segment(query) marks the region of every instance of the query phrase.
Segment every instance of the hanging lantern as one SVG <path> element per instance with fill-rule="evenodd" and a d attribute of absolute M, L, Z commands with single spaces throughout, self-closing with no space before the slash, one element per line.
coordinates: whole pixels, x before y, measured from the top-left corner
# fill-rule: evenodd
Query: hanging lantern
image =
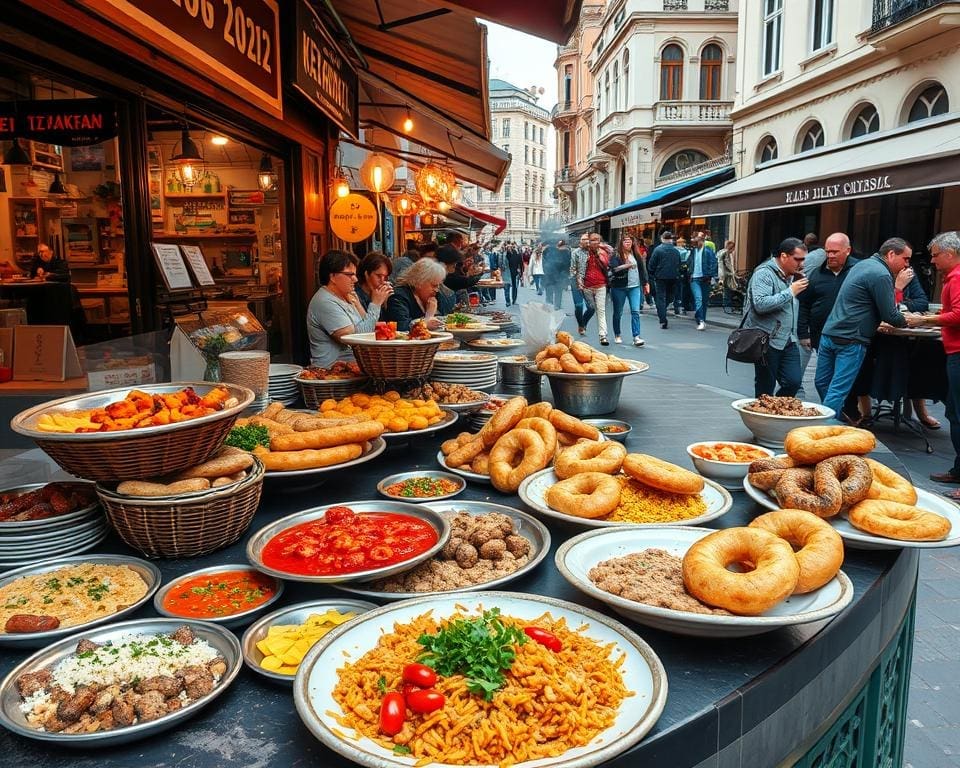
<path fill-rule="evenodd" d="M 395 207 L 398 215 L 408 215 L 418 213 L 423 207 L 423 202 L 418 195 L 407 190 L 398 195 L 395 200 Z"/>
<path fill-rule="evenodd" d="M 59 172 L 56 172 L 53 180 L 48 190 L 48 194 L 53 195 L 62 196 L 67 194 L 67 190 L 62 181 Z"/>
<path fill-rule="evenodd" d="M 456 185 L 456 178 L 448 168 L 429 163 L 417 172 L 415 179 L 417 189 L 423 199 L 427 202 L 437 202 L 444 201 L 450 204 Z"/>
<path fill-rule="evenodd" d="M 3 160 L 3 164 L 10 165 L 31 165 L 31 159 L 29 155 L 20 143 L 19 138 L 14 138 L 11 146 L 4 155 Z"/>
<path fill-rule="evenodd" d="M 271 157 L 264 153 L 261 159 L 258 174 L 258 187 L 264 192 L 272 190 L 276 188 L 278 181 L 278 177 L 273 167 Z"/>
<path fill-rule="evenodd" d="M 371 153 L 360 167 L 361 178 L 368 189 L 379 194 L 392 186 L 394 181 L 395 169 L 393 162 L 385 155 L 378 153 Z"/>
<path fill-rule="evenodd" d="M 173 155 L 170 160 L 174 168 L 174 176 L 186 190 L 190 191 L 198 184 L 203 173 L 202 165 L 203 159 L 197 146 L 190 137 L 185 124 L 181 130 L 180 152 Z"/>
<path fill-rule="evenodd" d="M 331 180 L 331 187 L 336 198 L 343 198 L 350 194 L 351 189 L 349 180 L 340 168 L 338 168 L 336 176 Z"/>

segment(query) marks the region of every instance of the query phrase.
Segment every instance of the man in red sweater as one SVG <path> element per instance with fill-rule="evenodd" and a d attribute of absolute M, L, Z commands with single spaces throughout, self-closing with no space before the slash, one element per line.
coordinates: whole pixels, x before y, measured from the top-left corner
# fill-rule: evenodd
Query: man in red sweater
<path fill-rule="evenodd" d="M 930 479 L 937 482 L 960 484 L 960 233 L 951 230 L 937 235 L 929 244 L 932 263 L 943 278 L 941 298 L 942 308 L 938 315 L 908 315 L 909 326 L 940 326 L 942 331 L 942 341 L 945 350 L 948 387 L 946 403 L 946 416 L 950 424 L 951 438 L 956 456 L 952 468 L 946 472 L 930 474 Z"/>

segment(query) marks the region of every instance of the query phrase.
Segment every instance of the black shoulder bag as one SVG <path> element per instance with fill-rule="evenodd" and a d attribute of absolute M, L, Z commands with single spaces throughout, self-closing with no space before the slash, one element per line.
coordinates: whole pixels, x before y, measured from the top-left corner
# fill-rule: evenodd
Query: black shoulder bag
<path fill-rule="evenodd" d="M 745 363 L 766 364 L 766 353 L 769 347 L 770 335 L 767 331 L 755 328 L 743 328 L 750 310 L 753 310 L 752 293 L 748 287 L 747 295 L 749 304 L 749 310 L 744 315 L 739 327 L 728 336 L 726 359 Z M 779 329 L 780 325 L 778 320 L 774 333 Z"/>

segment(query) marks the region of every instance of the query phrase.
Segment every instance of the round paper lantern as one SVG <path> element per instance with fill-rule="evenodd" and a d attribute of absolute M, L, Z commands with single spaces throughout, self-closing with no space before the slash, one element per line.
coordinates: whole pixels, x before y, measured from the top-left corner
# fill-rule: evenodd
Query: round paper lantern
<path fill-rule="evenodd" d="M 393 161 L 385 155 L 378 153 L 373 153 L 367 157 L 360 169 L 361 178 L 368 189 L 378 194 L 390 188 L 394 182 L 395 168 Z"/>

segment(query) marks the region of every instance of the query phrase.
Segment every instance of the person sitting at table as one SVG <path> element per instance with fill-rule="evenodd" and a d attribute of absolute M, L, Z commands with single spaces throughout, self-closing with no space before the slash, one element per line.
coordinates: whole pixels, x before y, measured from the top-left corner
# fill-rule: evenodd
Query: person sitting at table
<path fill-rule="evenodd" d="M 430 258 L 422 258 L 410 267 L 398 281 L 395 291 L 388 301 L 383 319 L 396 322 L 398 331 L 409 331 L 411 321 L 423 318 L 430 330 L 440 329 L 442 323 L 438 316 L 438 299 L 437 294 L 448 272 L 442 263 Z"/>
<path fill-rule="evenodd" d="M 31 264 L 29 273 L 31 278 L 59 282 L 69 282 L 70 278 L 69 268 L 65 260 L 55 256 L 49 245 L 42 243 L 38 246 L 37 252 Z"/>
<path fill-rule="evenodd" d="M 372 303 L 372 296 L 383 286 L 387 286 L 388 292 L 385 298 L 389 299 L 394 287 L 388 282 L 392 272 L 392 261 L 380 251 L 370 251 L 360 262 L 357 272 L 358 281 L 355 290 L 362 306 L 366 308 L 367 312 L 375 311 L 379 317 L 382 303 Z"/>
<path fill-rule="evenodd" d="M 310 349 L 311 366 L 328 367 L 338 360 L 354 360 L 350 347 L 339 340 L 347 334 L 372 332 L 380 314 L 380 310 L 390 294 L 389 286 L 381 286 L 373 291 L 370 303 L 364 308 L 354 289 L 357 279 L 358 259 L 353 254 L 338 250 L 331 250 L 324 255 L 318 265 L 318 277 L 321 285 L 309 303 L 306 320 Z"/>

